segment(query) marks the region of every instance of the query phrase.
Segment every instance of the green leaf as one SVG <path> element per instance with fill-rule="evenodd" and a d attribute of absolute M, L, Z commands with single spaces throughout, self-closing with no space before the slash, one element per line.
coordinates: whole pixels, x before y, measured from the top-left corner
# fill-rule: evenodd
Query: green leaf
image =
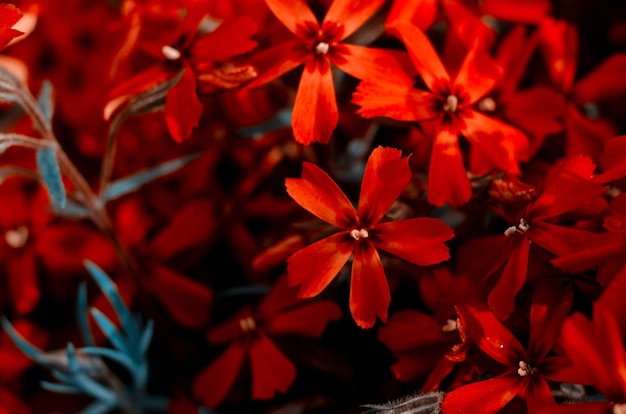
<path fill-rule="evenodd" d="M 42 114 L 47 124 L 48 128 L 52 129 L 52 119 L 54 112 L 53 88 L 51 83 L 47 80 L 43 82 L 41 91 L 38 98 L 38 103 Z"/>

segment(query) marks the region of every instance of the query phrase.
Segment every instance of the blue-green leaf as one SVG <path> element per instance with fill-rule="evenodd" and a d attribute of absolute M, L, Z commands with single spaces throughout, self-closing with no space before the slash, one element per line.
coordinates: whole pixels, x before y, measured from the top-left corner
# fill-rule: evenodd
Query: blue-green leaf
<path fill-rule="evenodd" d="M 271 132 L 284 128 L 290 127 L 292 122 L 292 107 L 279 111 L 274 117 L 263 123 L 249 127 L 242 128 L 237 130 L 237 134 L 245 137 L 254 139 L 259 138 Z"/>
<path fill-rule="evenodd" d="M 140 343 L 140 350 L 142 355 L 146 354 L 152 339 L 154 328 L 153 320 L 149 320 L 146 324 L 141 336 Z"/>
<path fill-rule="evenodd" d="M 42 179 L 52 202 L 56 209 L 62 209 L 65 207 L 67 198 L 65 188 L 63 184 L 60 169 L 57 160 L 55 147 L 43 147 L 38 149 L 36 155 L 37 166 Z"/>
<path fill-rule="evenodd" d="M 139 172 L 130 176 L 120 179 L 109 184 L 102 197 L 102 202 L 104 203 L 135 191 L 146 184 L 175 171 L 181 168 L 202 154 L 194 154 L 166 162 L 156 166 Z"/>
<path fill-rule="evenodd" d="M 130 357 L 123 353 L 119 351 L 108 348 L 92 347 L 85 347 L 80 350 L 82 354 L 91 355 L 105 357 L 114 361 L 127 368 L 131 375 L 136 368 L 135 364 Z"/>
<path fill-rule="evenodd" d="M 7 334 L 18 348 L 26 355 L 33 360 L 39 361 L 40 355 L 43 354 L 43 351 L 33 345 L 17 332 L 10 322 L 3 316 L 1 322 L 3 328 Z"/>
<path fill-rule="evenodd" d="M 98 309 L 92 308 L 91 313 L 99 327 L 115 348 L 125 353 L 130 354 L 131 352 L 130 348 L 127 343 L 127 342 L 115 325 L 101 312 Z"/>
<path fill-rule="evenodd" d="M 52 119 L 54 112 L 53 88 L 51 83 L 47 80 L 43 82 L 41 91 L 38 98 L 38 103 L 42 114 L 47 124 L 48 128 L 51 128 Z"/>
<path fill-rule="evenodd" d="M 80 389 L 73 385 L 65 384 L 54 383 L 46 381 L 41 381 L 40 384 L 43 389 L 53 392 L 67 394 L 78 394 L 82 392 Z"/>
<path fill-rule="evenodd" d="M 84 341 L 86 345 L 90 346 L 94 346 L 95 344 L 88 319 L 87 296 L 87 292 L 86 285 L 83 281 L 79 287 L 77 300 L 76 307 L 76 315 L 78 324 Z"/>

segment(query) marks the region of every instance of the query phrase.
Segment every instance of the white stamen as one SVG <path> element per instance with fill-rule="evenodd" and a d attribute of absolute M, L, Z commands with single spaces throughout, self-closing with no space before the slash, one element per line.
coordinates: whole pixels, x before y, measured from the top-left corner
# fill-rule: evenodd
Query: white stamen
<path fill-rule="evenodd" d="M 530 365 L 523 361 L 520 361 L 519 364 L 518 374 L 523 377 L 526 376 L 534 374 L 536 372 L 535 368 L 531 367 Z"/>
<path fill-rule="evenodd" d="M 21 226 L 16 229 L 7 231 L 5 234 L 5 240 L 8 245 L 14 248 L 19 248 L 23 247 L 26 243 L 28 239 L 29 233 L 28 227 L 24 226 Z"/>
<path fill-rule="evenodd" d="M 442 331 L 447 332 L 452 332 L 458 329 L 457 321 L 452 319 L 448 319 L 446 322 L 446 324 L 442 327 Z"/>
<path fill-rule="evenodd" d="M 315 52 L 318 54 L 324 54 L 328 53 L 330 46 L 328 43 L 324 42 L 319 42 L 315 47 Z"/>
<path fill-rule="evenodd" d="M 256 328 L 256 324 L 253 318 L 251 317 L 242 318 L 239 322 L 241 328 L 243 332 L 247 332 L 254 331 Z"/>
<path fill-rule="evenodd" d="M 365 229 L 354 229 L 350 231 L 350 235 L 353 239 L 358 240 L 366 238 L 370 237 L 369 236 L 369 232 Z"/>
<path fill-rule="evenodd" d="M 478 107 L 481 111 L 488 112 L 493 112 L 495 111 L 497 107 L 496 103 L 494 99 L 490 97 L 487 97 L 478 102 Z"/>
<path fill-rule="evenodd" d="M 454 95 L 449 95 L 446 100 L 446 102 L 443 106 L 443 110 L 447 112 L 455 112 L 457 108 L 458 104 L 458 98 Z"/>
<path fill-rule="evenodd" d="M 529 230 L 529 226 L 523 217 L 520 220 L 520 224 L 516 227 L 517 226 L 512 226 L 506 229 L 504 233 L 507 237 L 512 235 L 516 233 L 523 234 L 527 231 Z"/>
<path fill-rule="evenodd" d="M 166 45 L 162 47 L 162 52 L 165 57 L 169 60 L 173 60 L 171 61 L 178 60 L 181 56 L 181 52 L 178 50 L 168 45 Z"/>

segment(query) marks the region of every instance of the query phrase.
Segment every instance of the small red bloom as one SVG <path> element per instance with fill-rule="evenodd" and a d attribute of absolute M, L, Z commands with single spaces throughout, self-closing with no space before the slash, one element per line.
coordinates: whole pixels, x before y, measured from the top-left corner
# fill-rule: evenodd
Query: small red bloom
<path fill-rule="evenodd" d="M 473 144 L 473 151 L 483 160 L 479 174 L 495 169 L 519 173 L 518 161 L 525 158 L 528 142 L 527 137 L 519 130 L 498 120 L 490 118 L 472 108 L 473 104 L 494 88 L 501 76 L 502 70 L 483 49 L 475 47 L 468 53 L 455 79 L 451 78 L 426 35 L 414 26 L 402 22 L 395 24 L 394 29 L 407 48 L 417 70 L 431 92 L 415 89 L 413 78 L 405 72 L 398 71 L 390 77 L 365 79 L 358 87 L 352 101 L 362 108 L 357 112 L 367 118 L 382 116 L 404 121 L 421 121 L 434 120 L 436 124 L 428 178 L 428 202 L 440 206 L 446 203 L 458 207 L 470 199 L 472 192 L 457 136 L 462 135 Z"/>
<path fill-rule="evenodd" d="M 364 328 L 373 327 L 377 317 L 386 322 L 390 296 L 389 289 L 376 247 L 420 266 L 436 264 L 449 258 L 448 248 L 443 243 L 453 237 L 453 231 L 439 220 L 430 218 L 417 218 L 396 222 L 379 223 L 410 180 L 411 174 L 407 158 L 401 158 L 401 152 L 397 149 L 378 147 L 372 153 L 366 164 L 357 212 L 346 196 L 326 173 L 313 164 L 303 163 L 302 179 L 287 179 L 286 184 L 289 195 L 304 208 L 321 219 L 342 230 L 293 254 L 288 260 L 288 273 L 290 284 L 300 284 L 300 297 L 312 297 L 318 295 L 340 271 L 349 258 L 353 256 L 352 278 L 350 294 L 350 308 L 354 319 L 358 325 Z"/>
<path fill-rule="evenodd" d="M 255 56 L 252 62 L 259 70 L 259 75 L 248 87 L 260 86 L 305 63 L 293 109 L 293 130 L 296 141 L 306 145 L 315 142 L 327 143 L 338 121 L 338 113 L 331 69 L 331 63 L 350 75 L 360 79 L 367 77 L 375 78 L 394 69 L 398 70 L 403 66 L 406 59 L 405 54 L 399 52 L 340 43 L 360 27 L 383 4 L 382 0 L 356 2 L 351 0 L 334 0 L 321 25 L 307 4 L 301 0 L 266 0 L 267 4 L 281 22 L 297 37 L 273 47 Z"/>
<path fill-rule="evenodd" d="M 221 345 L 230 343 L 229 348 L 199 374 L 194 384 L 194 395 L 207 407 L 217 407 L 226 396 L 235 381 L 245 359 L 249 357 L 252 373 L 252 399 L 270 399 L 278 392 L 286 392 L 295 378 L 296 374 L 295 366 L 276 346 L 269 337 L 277 335 L 290 335 L 319 338 L 328 323 L 341 318 L 341 312 L 338 306 L 330 301 L 303 301 L 297 298 L 295 289 L 288 286 L 285 276 L 277 281 L 272 290 L 254 312 L 249 308 L 244 309 L 228 321 L 209 330 L 206 337 L 211 345 Z"/>
<path fill-rule="evenodd" d="M 525 396 L 529 413 L 534 413 L 541 407 L 555 403 L 546 379 L 568 382 L 575 382 L 570 365 L 565 357 L 557 356 L 551 357 L 547 356 L 560 332 L 560 328 L 570 308 L 573 296 L 571 290 L 555 285 L 543 285 L 534 294 L 530 318 L 530 341 L 526 349 L 503 324 L 482 304 L 463 305 L 458 307 L 459 316 L 468 337 L 477 344 L 480 349 L 495 360 L 506 366 L 505 372 L 493 378 L 463 386 L 447 394 L 442 405 L 443 414 L 483 414 L 496 413 L 518 394 Z"/>

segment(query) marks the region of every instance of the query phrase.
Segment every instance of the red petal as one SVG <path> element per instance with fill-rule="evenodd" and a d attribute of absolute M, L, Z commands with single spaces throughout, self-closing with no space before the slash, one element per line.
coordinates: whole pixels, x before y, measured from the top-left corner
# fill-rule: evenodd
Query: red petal
<path fill-rule="evenodd" d="M 303 63 L 309 55 L 303 47 L 303 43 L 299 40 L 291 40 L 256 54 L 251 58 L 250 63 L 257 69 L 258 75 L 254 80 L 246 85 L 245 89 L 254 88 L 263 85 L 294 69 Z"/>
<path fill-rule="evenodd" d="M 626 156 L 626 135 L 611 138 L 606 144 L 601 158 L 600 159 L 604 172 L 595 178 L 600 182 L 605 183 L 616 180 L 617 179 L 626 176 L 626 165 L 623 161 Z"/>
<path fill-rule="evenodd" d="M 415 310 L 401 310 L 393 314 L 386 325 L 379 327 L 377 339 L 386 345 L 394 355 L 414 350 L 421 347 L 427 346 L 428 344 L 445 342 L 446 338 L 442 330 L 442 326 L 431 316 Z"/>
<path fill-rule="evenodd" d="M 486 380 L 473 383 L 461 387 L 447 394 L 442 403 L 442 414 L 494 414 L 497 412 L 516 396 L 525 383 L 517 373 L 511 373 Z"/>
<path fill-rule="evenodd" d="M 472 191 L 470 181 L 468 179 L 458 141 L 457 135 L 446 128 L 440 128 L 437 134 L 435 142 L 433 146 L 429 169 L 428 180 L 428 202 L 437 206 L 442 206 L 447 202 L 453 207 L 457 207 L 466 203 L 472 197 Z"/>
<path fill-rule="evenodd" d="M 585 155 L 597 160 L 602 153 L 603 146 L 612 138 L 616 135 L 615 129 L 610 121 L 602 118 L 594 119 L 590 119 L 579 112 L 579 110 L 573 105 L 567 105 L 565 115 L 565 127 L 567 140 L 566 155 L 570 156 Z"/>
<path fill-rule="evenodd" d="M 620 330 L 611 312 L 596 304 L 594 308 L 592 321 L 579 313 L 575 314 L 566 321 L 563 328 L 562 345 L 576 369 L 587 382 L 597 388 L 609 401 L 624 401 L 625 395 L 624 387 L 626 383 L 625 379 L 626 365 Z"/>
<path fill-rule="evenodd" d="M 9 257 L 6 265 L 9 293 L 7 297 L 13 301 L 13 306 L 16 312 L 20 315 L 28 314 L 34 310 L 40 299 L 39 281 L 37 272 L 36 259 L 36 250 L 31 247 L 27 247 Z"/>
<path fill-rule="evenodd" d="M 470 110 L 463 118 L 465 125 L 461 132 L 470 142 L 476 146 L 475 149 L 480 151 L 493 163 L 492 168 L 496 167 L 500 169 L 514 173 L 519 172 L 519 161 L 527 159 L 528 145 L 529 145 L 527 136 L 520 130 L 500 121 L 486 116 L 474 110 Z"/>
<path fill-rule="evenodd" d="M 363 81 L 358 86 L 353 95 L 352 102 L 361 107 L 356 112 L 364 118 L 386 117 L 400 121 L 419 121 L 434 118 L 438 113 L 432 109 L 431 100 L 433 94 L 413 88 L 414 81 L 410 79 L 403 73 L 397 72 L 395 76 Z"/>
<path fill-rule="evenodd" d="M 626 333 L 626 312 L 624 312 L 624 292 L 626 292 L 626 266 L 623 266 L 617 273 L 596 302 L 603 307 L 611 311 L 616 319 L 622 333 Z M 623 250 L 622 251 L 622 258 L 623 256 Z"/>
<path fill-rule="evenodd" d="M 368 47 L 346 44 L 342 44 L 342 49 L 348 53 L 340 55 L 342 59 L 331 59 L 332 63 L 343 71 L 358 79 L 367 80 L 376 83 L 382 78 L 395 80 L 396 76 L 399 76 L 406 80 L 407 86 L 412 86 L 414 76 L 417 74 L 408 54 L 404 52 Z"/>
<path fill-rule="evenodd" d="M 332 22 L 339 24 L 344 29 L 340 39 L 344 39 L 354 32 L 378 10 L 385 0 L 356 1 L 350 0 L 334 0 L 329 9 L 324 19 L 323 23 Z"/>
<path fill-rule="evenodd" d="M 338 305 L 330 301 L 313 302 L 303 303 L 299 306 L 276 314 L 266 320 L 263 326 L 265 331 L 269 334 L 284 335 L 293 335 L 304 336 L 314 338 L 319 338 L 322 334 L 329 322 L 337 320 L 341 318 L 341 310 Z"/>
<path fill-rule="evenodd" d="M 296 375 L 295 367 L 265 335 L 260 334 L 252 344 L 250 351 L 250 359 L 252 371 L 252 399 L 268 399 L 273 397 L 277 391 L 282 393 L 286 392 L 295 379 Z"/>
<path fill-rule="evenodd" d="M 247 351 L 241 342 L 234 342 L 227 350 L 202 371 L 196 379 L 193 388 L 193 394 L 205 407 L 216 408 L 225 398 L 237 377 Z"/>
<path fill-rule="evenodd" d="M 213 237 L 218 225 L 215 218 L 216 213 L 214 203 L 207 199 L 199 199 L 187 202 L 170 220 L 167 226 L 156 235 L 150 243 L 149 250 L 150 254 L 161 262 L 166 262 L 176 257 L 176 255 L 183 253 L 201 245 L 206 245 L 209 240 Z"/>
<path fill-rule="evenodd" d="M 537 414 L 613 414 L 613 404 L 608 402 L 587 402 L 585 403 L 569 403 L 556 406 L 552 406 L 543 408 L 538 411 Z"/>
<path fill-rule="evenodd" d="M 432 44 L 425 34 L 420 29 L 405 21 L 399 21 L 390 28 L 400 39 L 406 46 L 416 68 L 419 73 L 428 87 L 433 90 L 437 81 L 443 80 L 447 83 L 451 82 L 449 76 Z"/>
<path fill-rule="evenodd" d="M 528 347 L 528 351 L 531 357 L 536 360 L 544 357 L 550 351 L 561 331 L 562 325 L 569 312 L 572 305 L 573 297 L 573 290 L 568 286 L 564 286 L 561 282 L 545 281 L 537 286 L 537 288 L 533 296 L 530 319 L 530 339 Z"/>
<path fill-rule="evenodd" d="M 557 405 L 552 394 L 550 387 L 542 376 L 532 376 L 527 383 L 526 390 L 526 401 L 529 413 L 534 414 L 538 412 L 540 408 L 547 407 L 553 407 Z"/>
<path fill-rule="evenodd" d="M 529 237 L 521 236 L 520 241 L 514 241 L 515 244 L 497 283 L 490 294 L 488 301 L 489 306 L 497 316 L 503 319 L 507 319 L 514 307 L 514 300 L 516 295 L 523 285 L 527 278 L 530 243 Z"/>
<path fill-rule="evenodd" d="M 303 71 L 293 108 L 292 123 L 295 138 L 297 142 L 306 145 L 315 142 L 328 143 L 338 121 L 338 113 L 333 82 L 332 72 L 327 62 L 317 66 L 310 62 Z"/>
<path fill-rule="evenodd" d="M 552 79 L 561 90 L 562 93 L 569 93 L 572 87 L 574 77 L 576 72 L 578 57 L 578 34 L 575 26 L 563 20 L 559 21 L 549 18 L 545 18 L 540 25 L 541 44 L 541 48 L 548 63 L 548 69 Z"/>
<path fill-rule="evenodd" d="M 10 391 L 0 387 L 0 401 L 2 401 L 0 408 L 0 414 L 32 414 L 33 411 L 26 405 L 15 395 Z M 1 9 L 0 10 L 0 15 L 5 12 Z"/>
<path fill-rule="evenodd" d="M 379 224 L 372 231 L 371 239 L 377 247 L 385 251 L 417 265 L 424 266 L 436 264 L 446 260 L 450 257 L 448 249 L 444 242 L 451 239 L 454 235 L 452 230 L 438 219 L 430 218 L 415 218 L 406 220 Z"/>
<path fill-rule="evenodd" d="M 505 365 L 508 370 L 513 370 L 517 376 L 517 368 L 520 360 L 526 361 L 527 354 L 525 350 L 519 342 L 503 324 L 497 319 L 495 315 L 482 304 L 477 303 L 472 305 L 462 305 L 457 307 L 457 309 L 467 336 L 484 352 L 497 361 Z"/>
<path fill-rule="evenodd" d="M 299 32 L 297 28 L 305 26 L 308 23 L 318 26 L 318 22 L 315 16 L 304 0 L 266 0 L 265 2 L 274 14 L 292 33 L 296 34 Z"/>
<path fill-rule="evenodd" d="M 366 164 L 361 186 L 360 196 L 358 204 L 358 215 L 361 225 L 368 227 L 380 221 L 409 182 L 412 176 L 408 157 L 401 158 L 402 152 L 396 149 L 378 146 L 371 154 Z"/>
<path fill-rule="evenodd" d="M 181 78 L 169 91 L 166 98 L 165 107 L 165 116 L 168 129 L 173 139 L 177 142 L 181 142 L 191 136 L 193 130 L 198 124 L 203 111 L 203 107 L 196 94 L 196 84 L 195 75 L 193 71 L 190 67 L 186 67 Z"/>
<path fill-rule="evenodd" d="M 390 301 L 390 295 L 389 288 L 379 256 L 373 244 L 366 240 L 355 243 L 350 290 L 350 309 L 353 317 L 358 326 L 362 328 L 370 328 L 376 323 L 376 317 L 380 318 L 382 322 L 386 322 L 388 309 Z"/>
<path fill-rule="evenodd" d="M 0 4 L 0 50 L 6 47 L 7 44 L 14 38 L 23 34 L 22 32 L 11 28 L 22 18 L 23 13 L 16 7 L 10 4 Z"/>
<path fill-rule="evenodd" d="M 150 280 L 149 285 L 151 290 L 168 312 L 172 319 L 184 327 L 191 329 L 199 329 L 205 326 L 208 322 L 213 301 L 213 294 L 209 288 L 174 271 L 164 266 L 154 264 L 150 268 Z"/>
<path fill-rule="evenodd" d="M 290 285 L 300 284 L 299 297 L 312 297 L 318 295 L 335 277 L 351 256 L 354 246 L 349 236 L 344 231 L 330 236 L 319 241 L 293 254 L 288 260 L 288 264 L 287 271 Z"/>
<path fill-rule="evenodd" d="M 423 0 L 418 2 L 410 0 L 395 0 L 392 5 L 391 9 L 388 14 L 386 22 L 387 27 L 393 26 L 397 21 L 404 20 L 409 20 L 416 26 L 424 31 L 430 28 L 434 22 L 437 15 L 438 4 L 438 0 Z"/>
<path fill-rule="evenodd" d="M 248 17 L 244 17 L 228 19 L 222 23 L 213 31 L 195 40 L 192 45 L 191 54 L 191 59 L 194 66 L 212 64 L 217 61 L 222 61 L 240 54 L 248 52 L 255 48 L 257 43 L 251 39 L 257 29 L 256 23 Z"/>
<path fill-rule="evenodd" d="M 302 179 L 297 179 L 287 178 L 286 183 L 287 193 L 301 206 L 319 218 L 341 229 L 348 229 L 355 225 L 356 221 L 356 212 L 348 199 L 331 178 L 328 174 L 312 163 L 304 162 L 302 169 Z"/>
<path fill-rule="evenodd" d="M 470 49 L 466 56 L 454 82 L 457 85 L 462 85 L 465 91 L 469 96 L 471 104 L 473 103 L 493 89 L 497 82 L 501 79 L 503 72 L 502 67 L 495 61 L 491 57 L 486 51 L 477 46 Z"/>
<path fill-rule="evenodd" d="M 576 252 L 580 245 L 590 241 L 596 235 L 588 231 L 554 225 L 547 222 L 539 221 L 532 224 L 530 229 L 528 230 L 527 235 L 533 242 L 550 252 L 558 256 L 570 254 Z"/>
<path fill-rule="evenodd" d="M 597 67 L 593 71 L 577 82 L 573 89 L 573 98 L 577 103 L 581 104 L 619 98 L 623 97 L 626 92 L 626 82 L 623 75 L 626 71 L 626 54 L 622 53 L 615 53 L 606 59 Z"/>
<path fill-rule="evenodd" d="M 514 22 L 530 24 L 540 22 L 551 11 L 551 4 L 549 0 L 483 0 L 480 4 L 480 8 L 482 13 L 502 20 Z"/>

